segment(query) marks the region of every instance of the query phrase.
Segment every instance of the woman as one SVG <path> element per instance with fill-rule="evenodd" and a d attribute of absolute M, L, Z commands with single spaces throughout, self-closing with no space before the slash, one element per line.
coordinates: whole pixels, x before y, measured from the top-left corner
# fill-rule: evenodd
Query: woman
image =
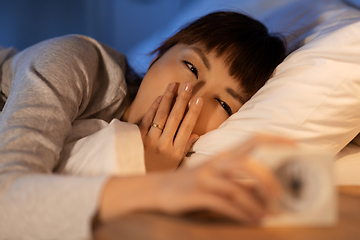
<path fill-rule="evenodd" d="M 286 140 L 270 137 L 257 137 L 233 152 L 222 154 L 203 166 L 190 170 L 150 174 L 144 177 L 115 177 L 107 176 L 87 177 L 53 174 L 54 169 L 59 165 L 59 154 L 75 120 L 96 118 L 107 121 L 116 118 L 138 125 L 143 140 L 145 153 L 145 164 L 147 171 L 175 170 L 187 151 L 200 135 L 217 127 L 244 104 L 266 81 L 284 57 L 285 49 L 281 39 L 269 35 L 266 28 L 259 22 L 239 13 L 219 12 L 205 16 L 194 22 L 172 37 L 156 50 L 157 55 L 140 83 L 129 68 L 123 55 L 85 36 L 67 36 L 42 42 L 12 56 L 7 56 L 1 66 L 1 94 L 6 103 L 1 113 L 0 126 L 0 220 L 1 224 L 0 235 L 6 238 L 20 238 L 26 235 L 35 238 L 52 238 L 73 239 L 89 237 L 93 219 L 102 224 L 122 214 L 137 210 L 155 210 L 173 214 L 198 209 L 207 209 L 243 221 L 255 221 L 265 214 L 267 203 L 278 196 L 280 190 L 273 176 L 262 167 L 247 161 L 253 148 L 260 144 L 289 144 Z M 260 195 L 250 187 L 233 181 L 240 172 L 258 179 L 263 191 Z"/>

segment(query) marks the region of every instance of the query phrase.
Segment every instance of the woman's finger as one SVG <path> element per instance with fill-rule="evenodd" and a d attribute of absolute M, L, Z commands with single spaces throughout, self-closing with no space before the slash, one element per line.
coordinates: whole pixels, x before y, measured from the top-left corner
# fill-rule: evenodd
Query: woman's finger
<path fill-rule="evenodd" d="M 171 111 L 166 123 L 166 126 L 163 133 L 162 137 L 163 137 L 165 141 L 173 141 L 174 137 L 177 133 L 179 126 L 182 121 L 191 96 L 192 90 L 193 87 L 191 83 L 187 82 L 187 83 L 183 84 L 178 96 L 177 95 L 176 101 Z M 191 135 L 189 134 L 188 138 Z"/>
<path fill-rule="evenodd" d="M 148 132 L 154 119 L 156 113 L 160 104 L 162 97 L 163 96 L 160 96 L 156 98 L 156 99 L 152 104 L 142 120 L 139 126 L 139 130 L 140 130 L 142 136 L 146 135 Z"/>
<path fill-rule="evenodd" d="M 164 96 L 163 94 L 162 99 L 150 128 L 148 135 L 152 138 L 156 138 L 156 139 L 160 137 L 167 121 L 171 107 L 172 103 L 177 91 L 177 83 L 170 83 L 165 91 Z"/>
<path fill-rule="evenodd" d="M 273 173 L 266 167 L 262 164 L 255 161 L 251 159 L 252 158 L 248 155 L 236 161 L 227 161 L 228 159 L 223 158 L 224 161 L 220 162 L 216 161 L 209 166 L 216 170 L 220 175 L 225 176 L 230 179 L 237 179 L 243 181 L 253 181 L 252 187 L 257 189 L 254 191 L 258 193 L 258 197 L 264 198 L 262 200 L 266 202 L 277 199 L 281 195 L 282 191 L 281 187 L 278 181 Z M 226 154 L 230 157 L 233 156 L 230 154 Z M 226 156 L 225 154 L 221 156 Z"/>
<path fill-rule="evenodd" d="M 172 175 L 172 180 L 163 182 L 168 189 L 166 192 L 162 189 L 161 194 L 159 197 L 161 203 L 160 208 L 167 213 L 176 214 L 192 211 L 207 210 L 216 213 L 238 220 L 248 222 L 254 221 L 258 217 L 249 215 L 244 209 L 247 206 L 241 206 L 233 201 L 233 199 L 223 192 L 237 192 L 233 185 L 229 187 L 228 183 L 216 183 L 211 187 L 212 180 L 205 187 L 204 184 L 210 179 L 214 179 L 209 176 L 211 178 L 204 179 L 203 176 L 199 176 L 197 171 L 193 172 L 183 171 L 176 175 L 178 176 Z M 186 195 L 188 197 L 185 199 L 178 197 Z M 200 178 L 200 182 L 195 180 Z"/>
<path fill-rule="evenodd" d="M 218 172 L 218 174 L 222 174 L 232 179 L 250 179 L 257 182 L 256 189 L 259 197 L 266 201 L 278 199 L 283 191 L 276 177 L 270 170 L 260 163 L 255 161 L 252 156 L 252 150 L 258 147 L 269 146 L 275 146 L 294 147 L 295 145 L 294 141 L 285 138 L 274 136 L 261 134 L 254 137 L 247 142 L 242 144 L 231 151 L 224 152 L 220 154 L 207 164 Z"/>
<path fill-rule="evenodd" d="M 244 170 L 251 180 L 252 179 L 258 180 L 259 184 L 257 190 L 259 194 L 259 196 L 265 195 L 265 197 L 273 200 L 279 198 L 282 192 L 282 190 L 281 186 L 279 182 L 273 173 L 267 168 L 263 165 L 255 161 L 247 161 L 242 164 L 242 170 L 243 172 Z"/>
<path fill-rule="evenodd" d="M 211 194 L 206 194 L 197 199 L 192 201 L 190 210 L 207 210 L 211 212 L 219 214 L 227 217 L 241 222 L 252 223 L 258 221 L 259 219 L 258 217 L 252 216 L 245 212 L 244 208 L 238 206 L 228 199 L 224 198 L 224 197 Z"/>
<path fill-rule="evenodd" d="M 174 149 L 181 151 L 187 151 L 192 146 L 187 146 L 189 142 L 189 139 L 191 135 L 198 118 L 201 111 L 203 102 L 201 97 L 197 97 L 190 102 L 190 107 L 186 115 L 181 124 L 176 136 L 174 143 Z"/>
<path fill-rule="evenodd" d="M 257 134 L 248 141 L 236 147 L 229 151 L 224 152 L 217 156 L 211 164 L 218 168 L 224 171 L 231 170 L 235 178 L 238 170 L 242 170 L 243 173 L 247 173 L 260 180 L 266 183 L 270 183 L 275 186 L 276 179 L 272 172 L 259 162 L 254 161 L 253 157 L 252 152 L 255 148 L 264 147 L 278 146 L 287 147 L 296 147 L 296 144 L 293 140 L 281 137 L 265 134 Z"/>
<path fill-rule="evenodd" d="M 242 208 L 244 213 L 248 215 L 251 218 L 255 218 L 257 219 L 265 215 L 265 210 L 266 205 L 259 199 L 256 193 L 249 188 L 243 186 L 239 184 L 232 179 L 225 178 L 222 176 L 218 176 L 214 175 L 213 177 L 207 179 L 202 185 L 202 187 L 205 191 L 210 192 L 218 196 L 221 196 L 226 199 L 233 202 L 233 204 L 239 208 Z"/>

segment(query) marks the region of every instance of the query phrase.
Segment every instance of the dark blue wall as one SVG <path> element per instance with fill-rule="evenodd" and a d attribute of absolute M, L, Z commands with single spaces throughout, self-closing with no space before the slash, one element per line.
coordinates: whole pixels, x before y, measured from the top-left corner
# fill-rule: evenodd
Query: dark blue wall
<path fill-rule="evenodd" d="M 117 49 L 125 53 L 137 43 L 148 36 L 158 28 L 169 21 L 179 11 L 187 5 L 197 0 L 184 0 L 0 0 L 0 45 L 7 47 L 14 46 L 20 50 L 38 42 L 49 38 L 72 33 L 83 34 L 90 36 Z"/>

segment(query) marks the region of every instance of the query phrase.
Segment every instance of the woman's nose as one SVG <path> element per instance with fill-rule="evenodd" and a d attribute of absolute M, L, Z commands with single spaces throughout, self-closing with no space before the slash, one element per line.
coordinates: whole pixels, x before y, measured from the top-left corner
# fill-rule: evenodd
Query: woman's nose
<path fill-rule="evenodd" d="M 203 81 L 198 81 L 193 85 L 192 98 L 195 96 L 199 96 L 198 95 L 205 84 L 205 82 Z"/>

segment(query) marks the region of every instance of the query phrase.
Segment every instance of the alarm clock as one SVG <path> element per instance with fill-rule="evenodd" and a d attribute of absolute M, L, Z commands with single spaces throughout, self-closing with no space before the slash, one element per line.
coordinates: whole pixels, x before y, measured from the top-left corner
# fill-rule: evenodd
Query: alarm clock
<path fill-rule="evenodd" d="M 337 199 L 333 166 L 334 157 L 326 151 L 320 151 L 308 150 L 297 148 L 261 148 L 254 151 L 252 155 L 254 160 L 260 162 L 272 170 L 278 179 L 282 187 L 283 191 L 282 196 L 278 202 L 274 203 L 271 207 L 273 213 L 265 217 L 261 224 L 264 226 L 333 226 L 337 221 Z"/>

